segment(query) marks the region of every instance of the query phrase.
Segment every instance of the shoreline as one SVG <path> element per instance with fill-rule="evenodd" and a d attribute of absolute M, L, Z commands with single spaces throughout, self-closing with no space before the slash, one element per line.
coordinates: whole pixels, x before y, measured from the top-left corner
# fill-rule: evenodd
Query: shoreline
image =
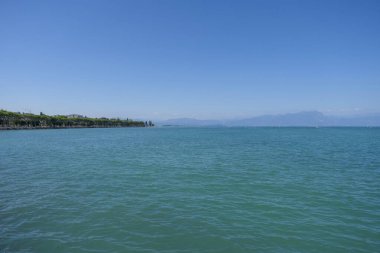
<path fill-rule="evenodd" d="M 146 126 L 68 126 L 64 127 L 0 127 L 0 131 L 20 130 L 40 130 L 59 129 L 82 129 L 87 128 L 85 129 L 94 128 L 146 128 Z"/>
<path fill-rule="evenodd" d="M 0 130 L 22 130 L 45 129 L 57 129 L 80 128 L 107 128 L 130 127 L 150 127 L 155 126 L 151 120 L 147 121 L 127 119 L 113 118 L 91 118 L 81 115 L 76 114 L 66 115 L 56 115 L 52 116 L 46 115 L 41 112 L 39 115 L 28 113 L 13 112 L 0 109 Z"/>

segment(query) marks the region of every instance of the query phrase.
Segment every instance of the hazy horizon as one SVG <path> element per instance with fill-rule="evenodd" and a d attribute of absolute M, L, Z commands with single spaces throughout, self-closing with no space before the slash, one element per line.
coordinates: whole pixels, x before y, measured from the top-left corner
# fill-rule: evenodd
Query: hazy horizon
<path fill-rule="evenodd" d="M 320 113 L 324 116 L 328 117 L 345 118 L 357 118 L 369 116 L 380 116 L 380 112 L 376 111 L 363 113 L 363 112 L 352 113 L 348 114 L 343 112 L 340 114 L 331 114 L 328 112 L 323 112 L 316 110 L 306 110 L 304 111 L 298 111 L 278 113 L 267 113 L 255 115 L 250 115 L 238 117 L 216 118 L 201 118 L 193 117 L 189 116 L 189 117 L 184 116 L 180 117 L 164 118 L 147 118 L 135 117 L 137 118 L 127 116 L 119 115 L 110 116 L 108 115 L 86 114 L 77 113 L 73 112 L 69 113 L 60 113 L 62 114 L 57 113 L 47 114 L 48 115 L 52 116 L 55 115 L 74 115 L 76 114 L 88 117 L 93 117 L 98 118 L 102 117 L 113 118 L 117 118 L 124 119 L 128 118 L 136 120 L 153 120 L 157 123 L 161 123 L 166 121 L 177 120 L 188 120 L 211 121 L 218 121 L 222 122 L 225 121 L 229 121 L 249 119 L 266 116 L 284 116 L 301 114 L 306 113 Z M 38 115 L 38 114 L 42 113 L 46 114 L 45 112 L 39 111 L 41 112 L 35 112 L 28 110 L 23 110 L 19 111 L 11 110 L 4 108 L 0 108 L 0 110 L 4 110 L 21 113 L 30 113 Z"/>
<path fill-rule="evenodd" d="M 325 114 L 343 116 L 374 113 L 380 112 L 380 26 L 380 2 L 374 1 L 195 1 L 188 2 L 173 1 L 67 1 L 0 1 L 0 108 L 12 111 L 53 114 L 81 114 L 93 117 L 115 117 L 160 120 L 176 118 L 219 119 L 245 118 L 269 114 L 280 114 L 304 111 L 319 111 Z"/>

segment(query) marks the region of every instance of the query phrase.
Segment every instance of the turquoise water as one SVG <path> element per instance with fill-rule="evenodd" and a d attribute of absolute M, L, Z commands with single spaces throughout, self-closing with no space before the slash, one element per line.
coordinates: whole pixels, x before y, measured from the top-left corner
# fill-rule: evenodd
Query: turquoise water
<path fill-rule="evenodd" d="M 0 132 L 0 252 L 238 252 L 380 252 L 380 128 L 132 128 L 116 129 L 86 129 L 7 131 Z"/>

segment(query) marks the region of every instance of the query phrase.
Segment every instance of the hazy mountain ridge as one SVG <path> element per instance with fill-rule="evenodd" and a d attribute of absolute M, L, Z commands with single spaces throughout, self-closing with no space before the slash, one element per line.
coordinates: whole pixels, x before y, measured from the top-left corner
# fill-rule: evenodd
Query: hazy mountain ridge
<path fill-rule="evenodd" d="M 201 120 L 189 118 L 185 118 L 171 119 L 159 122 L 158 125 L 165 126 L 163 125 L 180 126 L 310 126 L 314 127 L 323 126 L 380 126 L 380 113 L 354 116 L 329 116 L 317 111 L 305 111 L 303 112 L 273 115 L 265 115 L 236 120 Z"/>
<path fill-rule="evenodd" d="M 180 118 L 176 119 L 171 119 L 159 122 L 160 125 L 164 125 L 181 126 L 204 126 L 221 125 L 221 121 L 215 120 L 201 120 L 190 118 Z"/>

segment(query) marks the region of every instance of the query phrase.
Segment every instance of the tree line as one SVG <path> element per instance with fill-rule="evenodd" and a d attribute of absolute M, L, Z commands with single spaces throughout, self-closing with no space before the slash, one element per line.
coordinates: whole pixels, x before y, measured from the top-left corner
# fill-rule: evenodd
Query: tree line
<path fill-rule="evenodd" d="M 85 116 L 77 115 L 57 115 L 51 116 L 43 114 L 42 112 L 38 115 L 30 113 L 11 112 L 4 110 L 0 110 L 0 129 L 24 129 L 35 128 L 97 128 L 120 127 L 150 127 L 155 125 L 150 121 L 137 121 L 129 119 L 124 120 L 117 118 L 90 118 Z"/>

